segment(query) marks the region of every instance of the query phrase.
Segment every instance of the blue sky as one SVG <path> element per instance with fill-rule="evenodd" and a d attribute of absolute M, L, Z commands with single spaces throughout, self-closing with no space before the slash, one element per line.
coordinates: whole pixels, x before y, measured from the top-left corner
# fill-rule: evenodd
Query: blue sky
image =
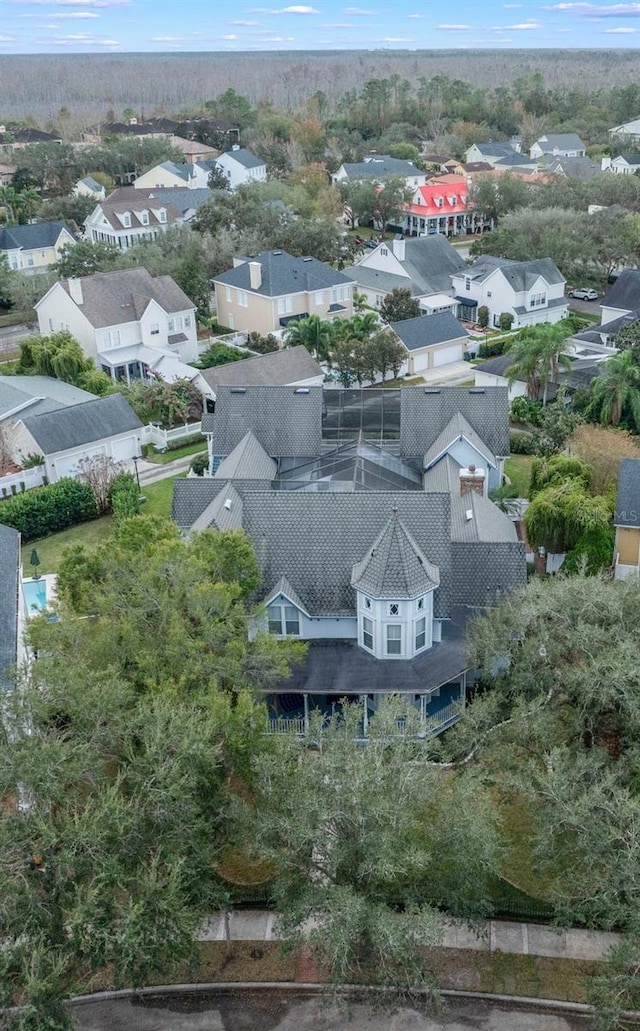
<path fill-rule="evenodd" d="M 271 4 L 217 0 L 0 0 L 0 48 L 3 53 L 296 50 L 358 49 L 443 49 L 462 48 L 637 47 L 640 43 L 640 2 L 550 2 L 485 0 L 365 0 L 354 4 L 344 0 L 312 0 L 304 4 Z"/>

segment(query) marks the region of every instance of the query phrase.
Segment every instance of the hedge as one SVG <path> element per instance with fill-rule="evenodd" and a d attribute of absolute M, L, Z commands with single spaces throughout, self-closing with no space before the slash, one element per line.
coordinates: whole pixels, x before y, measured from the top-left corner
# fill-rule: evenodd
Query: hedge
<path fill-rule="evenodd" d="M 12 527 L 20 532 L 25 542 L 41 538 L 74 525 L 98 517 L 93 492 L 88 485 L 71 478 L 64 478 L 54 484 L 40 487 L 0 502 L 0 523 Z"/>
<path fill-rule="evenodd" d="M 533 455 L 537 454 L 538 440 L 538 435 L 524 431 L 516 431 L 512 430 L 510 433 L 510 454 Z"/>

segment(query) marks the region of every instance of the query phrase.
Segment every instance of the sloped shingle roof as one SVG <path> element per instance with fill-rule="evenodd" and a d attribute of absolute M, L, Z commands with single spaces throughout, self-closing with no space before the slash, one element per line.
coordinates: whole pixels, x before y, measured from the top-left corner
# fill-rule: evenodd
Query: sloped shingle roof
<path fill-rule="evenodd" d="M 614 515 L 614 524 L 618 526 L 635 527 L 640 527 L 640 459 L 625 458 L 620 461 L 618 476 L 618 482 L 616 503 Z"/>
<path fill-rule="evenodd" d="M 297 393 L 296 388 L 285 386 L 260 386 L 247 388 L 220 386 L 217 393 L 216 412 L 212 419 L 212 445 L 214 455 L 229 455 L 250 428 L 270 457 L 293 456 L 314 456 L 320 454 L 322 443 L 323 390 L 321 386 L 304 388 L 305 393 Z"/>
<path fill-rule="evenodd" d="M 28 250 L 42 248 L 49 248 L 55 246 L 62 232 L 67 232 L 73 241 L 73 235 L 63 220 L 50 222 L 43 222 L 0 228 L 0 251 L 19 249 Z"/>
<path fill-rule="evenodd" d="M 306 347 L 301 345 L 258 356 L 248 358 L 203 370 L 201 374 L 210 387 L 215 388 L 222 385 L 233 386 L 285 385 L 323 375 L 322 369 L 312 357 Z"/>
<path fill-rule="evenodd" d="M 395 332 L 407 350 L 412 351 L 428 346 L 444 343 L 450 340 L 458 340 L 469 336 L 468 332 L 460 322 L 449 311 L 425 315 L 390 324 L 390 328 Z"/>
<path fill-rule="evenodd" d="M 152 277 L 146 269 L 140 267 L 118 271 L 98 273 L 80 279 L 83 301 L 79 308 L 94 328 L 102 328 L 140 320 L 151 299 L 155 300 L 166 313 L 189 311 L 196 307 L 170 276 Z M 68 280 L 60 282 L 61 287 L 71 296 Z"/>
<path fill-rule="evenodd" d="M 542 136 L 536 141 L 539 147 L 546 153 L 553 152 L 554 149 L 565 150 L 585 150 L 585 145 L 576 133 L 568 133 L 566 134 L 546 134 Z"/>
<path fill-rule="evenodd" d="M 601 303 L 602 307 L 616 308 L 625 311 L 632 311 L 640 307 L 640 269 L 625 268 L 620 274 L 616 280 L 610 287 Z"/>
<path fill-rule="evenodd" d="M 409 161 L 395 158 L 385 155 L 378 155 L 366 161 L 354 163 L 342 163 L 348 178 L 352 179 L 367 178 L 400 177 L 421 176 L 425 174 Z"/>
<path fill-rule="evenodd" d="M 459 412 L 455 412 L 450 421 L 433 443 L 424 456 L 424 466 L 426 470 L 438 460 L 443 453 L 456 441 L 463 437 L 475 448 L 490 465 L 496 466 L 496 459 L 484 442 L 475 431 L 466 418 Z"/>
<path fill-rule="evenodd" d="M 44 414 L 25 418 L 23 424 L 46 456 L 126 432 L 140 429 L 143 425 L 121 394 L 113 394 Z"/>
<path fill-rule="evenodd" d="M 265 166 L 264 160 L 260 158 L 245 148 L 231 149 L 218 157 L 224 157 L 233 159 L 246 168 L 255 168 Z"/>
<path fill-rule="evenodd" d="M 300 258 L 294 257 L 285 251 L 275 250 L 257 253 L 250 261 L 261 264 L 262 285 L 257 289 L 251 288 L 249 262 L 245 261 L 241 264 L 214 278 L 212 282 L 232 286 L 265 296 L 274 297 L 294 293 L 319 290 L 338 285 L 351 284 L 351 280 L 343 274 L 332 269 L 315 258 Z"/>
<path fill-rule="evenodd" d="M 353 566 L 351 584 L 355 589 L 376 598 L 416 598 L 438 586 L 440 581 L 438 569 L 425 556 L 394 510 L 387 523 L 364 557 Z"/>
<path fill-rule="evenodd" d="M 509 399 L 507 387 L 466 388 L 462 387 L 426 388 L 417 387 L 400 390 L 401 414 L 401 454 L 410 457 L 424 456 L 454 416 L 458 413 L 467 420 L 492 454 L 496 456 L 506 456 L 510 452 L 508 426 Z"/>
<path fill-rule="evenodd" d="M 255 480 L 271 480 L 275 477 L 277 470 L 277 462 L 270 457 L 250 429 L 229 455 L 222 461 L 215 474 L 215 478 L 226 480 L 250 479 Z"/>

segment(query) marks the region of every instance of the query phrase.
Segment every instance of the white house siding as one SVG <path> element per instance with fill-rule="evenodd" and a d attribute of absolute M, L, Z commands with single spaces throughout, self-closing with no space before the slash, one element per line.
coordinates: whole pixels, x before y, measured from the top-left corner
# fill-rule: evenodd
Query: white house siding
<path fill-rule="evenodd" d="M 481 367 L 475 371 L 475 387 L 496 386 L 507 386 L 509 390 L 509 401 L 511 401 L 516 397 L 527 396 L 526 384 L 522 381 L 516 380 L 511 383 L 503 376 L 482 372 Z"/>
<path fill-rule="evenodd" d="M 53 483 L 64 477 L 76 475 L 78 464 L 83 458 L 101 455 L 106 455 L 116 461 L 127 462 L 140 453 L 142 444 L 141 436 L 142 430 L 133 434 L 129 431 L 100 441 L 91 442 L 86 445 L 47 456 L 45 460 L 45 465 L 49 482 Z"/>
<path fill-rule="evenodd" d="M 629 313 L 627 309 L 619 309 L 602 305 L 601 308 L 601 325 L 605 325 Z"/>
<path fill-rule="evenodd" d="M 417 374 L 441 367 L 452 362 L 462 361 L 466 344 L 467 338 L 462 339 L 442 345 L 433 345 L 423 348 L 413 350 L 408 354 L 407 371 L 410 375 Z"/>
<path fill-rule="evenodd" d="M 450 447 L 447 448 L 447 452 L 461 468 L 467 468 L 471 465 L 475 465 L 477 469 L 483 469 L 485 472 L 484 494 L 487 495 L 489 490 L 500 485 L 500 478 L 496 470 L 489 465 L 483 455 L 474 448 L 466 439 L 462 438 L 453 443 Z"/>
<path fill-rule="evenodd" d="M 68 330 L 81 345 L 84 353 L 95 361 L 97 356 L 95 332 L 91 324 L 79 308 L 58 282 L 51 289 L 36 306 L 40 334 L 46 335 L 63 330 Z"/>
<path fill-rule="evenodd" d="M 233 157 L 233 152 L 228 152 L 220 155 L 216 160 L 217 166 L 221 168 L 228 177 L 230 189 L 235 189 L 241 185 L 256 182 L 266 181 L 266 165 L 262 165 L 251 168 L 247 168 Z"/>
<path fill-rule="evenodd" d="M 439 367 L 449 363 L 463 360 L 464 352 L 464 342 L 460 341 L 443 347 L 434 347 L 432 351 L 433 367 Z"/>
<path fill-rule="evenodd" d="M 195 313 L 195 309 L 174 313 L 168 313 L 155 301 L 151 299 L 139 323 L 139 335 L 138 340 L 151 347 L 159 347 L 165 350 L 173 350 L 185 362 L 195 361 L 198 357 L 197 337 Z M 168 337 L 177 333 L 182 333 L 187 337 L 186 341 L 176 345 L 170 345 Z M 158 333 L 151 333 L 156 326 L 160 329 Z M 185 317 L 189 324 L 185 327 Z"/>
<path fill-rule="evenodd" d="M 565 317 L 568 310 L 568 303 L 549 308 L 548 303 L 564 297 L 564 280 L 556 284 L 548 284 L 540 277 L 534 286 L 525 292 L 516 292 L 505 278 L 500 269 L 496 269 L 480 283 L 470 279 L 468 290 L 464 271 L 452 277 L 455 295 L 477 301 L 478 306 L 486 305 L 489 310 L 490 326 L 497 326 L 500 314 L 507 311 L 514 315 L 513 328 L 549 322 L 554 323 Z M 531 307 L 531 298 L 544 293 L 546 300 L 542 305 Z M 515 308 L 527 308 L 524 314 L 516 313 Z"/>

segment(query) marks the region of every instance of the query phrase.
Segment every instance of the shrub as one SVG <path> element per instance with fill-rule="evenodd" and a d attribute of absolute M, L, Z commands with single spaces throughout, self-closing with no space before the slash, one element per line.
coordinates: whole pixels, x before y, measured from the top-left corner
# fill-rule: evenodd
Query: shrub
<path fill-rule="evenodd" d="M 477 323 L 480 328 L 487 328 L 489 323 L 489 309 L 486 305 L 482 305 L 478 308 L 477 315 Z"/>
<path fill-rule="evenodd" d="M 41 466 L 45 464 L 45 457 L 36 453 L 28 453 L 21 463 L 23 469 L 27 469 Z"/>
<path fill-rule="evenodd" d="M 510 450 L 512 454 L 533 455 L 537 454 L 538 443 L 536 434 L 525 431 L 510 431 Z"/>
<path fill-rule="evenodd" d="M 165 449 L 162 450 L 171 451 L 178 450 L 196 443 L 202 443 L 204 439 L 201 433 L 196 433 L 176 439 L 168 441 Z"/>
<path fill-rule="evenodd" d="M 501 355 L 505 352 L 507 341 L 497 341 L 495 342 L 488 342 L 480 344 L 478 350 L 478 357 L 483 358 Z"/>
<path fill-rule="evenodd" d="M 192 460 L 190 466 L 191 470 L 198 476 L 203 476 L 209 467 L 209 458 L 207 453 L 203 453 L 195 456 Z"/>
<path fill-rule="evenodd" d="M 510 331 L 513 325 L 514 317 L 512 313 L 508 312 L 502 312 L 499 317 L 498 323 L 500 330 L 506 331 Z"/>
<path fill-rule="evenodd" d="M 115 519 L 118 520 L 138 515 L 139 510 L 139 491 L 136 481 L 131 473 L 121 472 L 111 482 L 109 494 L 109 502 Z"/>
<path fill-rule="evenodd" d="M 513 399 L 510 408 L 510 416 L 514 421 L 538 427 L 541 421 L 542 406 L 526 397 L 520 396 Z"/>
<path fill-rule="evenodd" d="M 52 485 L 44 486 L 8 499 L 0 504 L 0 522 L 12 527 L 20 532 L 25 542 L 41 538 L 74 525 L 98 517 L 94 496 L 90 486 L 71 478 L 65 478 Z"/>

